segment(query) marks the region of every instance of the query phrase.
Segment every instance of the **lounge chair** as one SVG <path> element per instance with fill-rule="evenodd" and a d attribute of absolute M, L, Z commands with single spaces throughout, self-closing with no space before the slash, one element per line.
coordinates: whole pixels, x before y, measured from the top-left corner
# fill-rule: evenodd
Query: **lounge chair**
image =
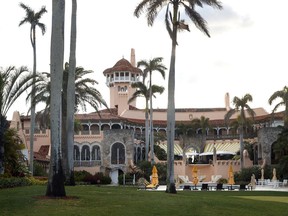
<path fill-rule="evenodd" d="M 150 181 L 149 183 L 145 178 L 140 178 L 137 183 L 138 185 L 138 189 L 145 189 L 149 186 L 150 189 L 152 187 L 148 185 L 150 185 Z"/>
<path fill-rule="evenodd" d="M 207 183 L 202 183 L 202 185 L 201 190 L 205 190 L 205 191 L 209 190 L 208 185 Z"/>
<path fill-rule="evenodd" d="M 217 183 L 217 182 L 221 177 L 222 179 L 222 175 L 213 175 L 211 176 L 211 180 L 213 183 Z"/>
<path fill-rule="evenodd" d="M 218 183 L 217 182 L 216 189 L 217 191 L 222 190 L 224 190 L 223 185 L 224 184 Z"/>
<path fill-rule="evenodd" d="M 188 176 L 178 175 L 178 180 L 180 184 L 187 183 L 193 183 L 190 181 Z"/>

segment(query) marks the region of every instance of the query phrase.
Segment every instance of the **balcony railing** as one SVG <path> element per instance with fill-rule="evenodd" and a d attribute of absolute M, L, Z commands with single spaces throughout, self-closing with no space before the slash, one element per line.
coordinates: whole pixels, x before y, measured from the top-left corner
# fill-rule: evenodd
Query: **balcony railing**
<path fill-rule="evenodd" d="M 101 160 L 85 161 L 75 160 L 74 163 L 74 167 L 89 167 L 100 166 L 101 164 Z"/>

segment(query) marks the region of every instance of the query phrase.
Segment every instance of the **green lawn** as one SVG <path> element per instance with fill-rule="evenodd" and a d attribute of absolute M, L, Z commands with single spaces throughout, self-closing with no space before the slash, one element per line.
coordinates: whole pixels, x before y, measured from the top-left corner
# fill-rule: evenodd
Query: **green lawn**
<path fill-rule="evenodd" d="M 163 191 L 150 191 L 138 190 L 134 187 L 90 186 L 84 186 L 66 187 L 66 195 L 74 199 L 42 199 L 45 194 L 46 186 L 29 186 L 10 189 L 4 189 L 0 190 L 0 216 L 6 216 L 29 215 L 46 216 L 55 215 L 59 216 L 63 215 L 76 216 L 85 215 L 90 216 L 110 216 L 115 215 L 119 216 L 160 215 L 166 216 L 175 215 L 181 216 L 185 215 L 202 216 L 215 216 L 219 215 L 224 216 L 253 216 L 286 216 L 288 211 L 288 193 L 283 192 L 245 191 L 182 191 L 175 194 L 168 194 Z"/>

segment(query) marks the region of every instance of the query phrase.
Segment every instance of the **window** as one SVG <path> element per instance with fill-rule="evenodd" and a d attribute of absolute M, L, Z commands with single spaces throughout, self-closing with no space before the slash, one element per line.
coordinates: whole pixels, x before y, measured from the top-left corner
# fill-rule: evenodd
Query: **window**
<path fill-rule="evenodd" d="M 115 145 L 114 143 L 111 149 L 111 164 L 125 164 L 125 148 L 123 144 L 119 143 L 115 143 Z"/>
<path fill-rule="evenodd" d="M 74 160 L 80 160 L 80 151 L 78 146 L 74 145 L 74 150 L 73 154 L 74 156 Z"/>
<path fill-rule="evenodd" d="M 87 160 L 89 161 L 90 159 L 90 150 L 89 146 L 85 145 L 82 147 L 81 154 L 81 159 L 82 161 Z"/>
<path fill-rule="evenodd" d="M 101 160 L 101 155 L 100 148 L 97 144 L 96 146 L 93 146 L 92 151 L 92 160 Z"/>

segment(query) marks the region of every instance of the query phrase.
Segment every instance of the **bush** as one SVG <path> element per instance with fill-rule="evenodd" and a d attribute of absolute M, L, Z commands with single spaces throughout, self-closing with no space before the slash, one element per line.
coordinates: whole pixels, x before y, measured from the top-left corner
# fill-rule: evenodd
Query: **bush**
<path fill-rule="evenodd" d="M 90 184 L 110 184 L 112 180 L 111 179 L 109 176 L 104 176 L 104 174 L 100 172 L 96 173 L 93 175 L 90 173 L 84 170 L 80 171 L 74 171 L 74 174 L 75 182 L 84 182 Z"/>
<path fill-rule="evenodd" d="M 254 166 L 247 168 L 243 168 L 240 172 L 236 172 L 234 175 L 234 179 L 236 184 L 246 184 L 250 183 L 252 174 L 254 174 L 256 179 L 260 179 L 261 177 L 261 167 L 259 166 Z M 270 177 L 269 177 L 271 172 L 271 167 L 266 166 L 265 171 L 264 169 L 264 174 L 267 178 L 272 178 Z"/>
<path fill-rule="evenodd" d="M 6 188 L 10 188 L 22 186 L 26 186 L 31 185 L 33 184 L 31 180 L 29 178 L 23 177 L 24 178 L 16 177 L 12 177 L 8 178 L 0 178 L 0 189 Z"/>
<path fill-rule="evenodd" d="M 134 182 L 133 181 L 134 175 L 133 173 L 126 173 L 125 176 L 125 184 L 130 183 Z M 122 174 L 118 176 L 118 183 L 121 185 L 123 185 L 123 175 L 125 174 Z"/>
<path fill-rule="evenodd" d="M 44 168 L 36 161 L 34 161 L 33 174 L 35 176 L 48 176 L 48 175 Z"/>
<path fill-rule="evenodd" d="M 85 182 L 85 179 L 90 178 L 88 177 L 92 175 L 92 174 L 84 170 L 80 171 L 74 171 L 74 176 L 75 182 Z"/>
<path fill-rule="evenodd" d="M 219 184 L 227 184 L 228 182 L 228 180 L 224 178 L 220 178 L 217 182 Z"/>

